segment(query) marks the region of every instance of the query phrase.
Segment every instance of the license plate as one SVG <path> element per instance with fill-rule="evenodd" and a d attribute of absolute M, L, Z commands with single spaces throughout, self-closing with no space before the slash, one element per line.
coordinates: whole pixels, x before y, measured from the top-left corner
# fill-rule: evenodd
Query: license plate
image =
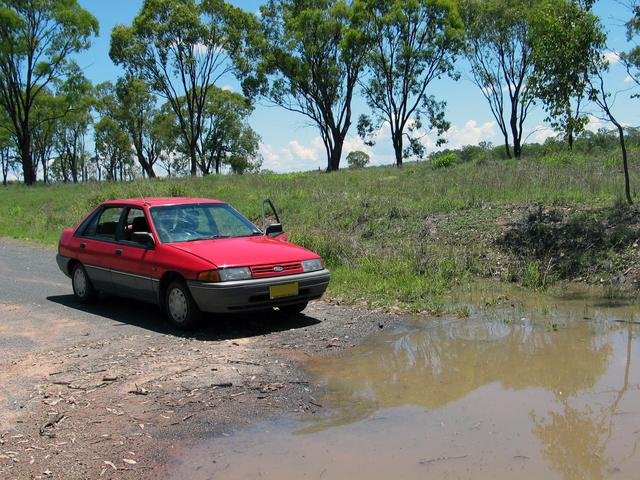
<path fill-rule="evenodd" d="M 276 299 L 286 297 L 295 296 L 299 294 L 299 288 L 298 283 L 292 283 L 288 284 L 276 285 L 270 286 L 270 299 Z"/>

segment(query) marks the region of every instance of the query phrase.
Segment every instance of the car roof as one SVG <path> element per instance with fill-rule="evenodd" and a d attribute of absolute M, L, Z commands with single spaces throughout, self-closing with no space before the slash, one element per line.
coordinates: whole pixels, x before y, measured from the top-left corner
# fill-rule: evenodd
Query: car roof
<path fill-rule="evenodd" d="M 144 198 L 122 199 L 112 200 L 104 202 L 105 205 L 114 204 L 122 204 L 133 205 L 141 207 L 145 206 L 164 206 L 173 205 L 190 204 L 213 203 L 217 204 L 226 203 L 219 200 L 206 198 L 178 197 L 153 197 L 149 198 Z"/>

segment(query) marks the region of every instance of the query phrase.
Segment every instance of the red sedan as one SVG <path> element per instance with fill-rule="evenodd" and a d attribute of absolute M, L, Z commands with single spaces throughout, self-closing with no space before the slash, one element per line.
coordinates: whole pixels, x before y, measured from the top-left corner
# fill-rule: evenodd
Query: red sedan
<path fill-rule="evenodd" d="M 61 236 L 57 261 L 61 271 L 71 278 L 75 296 L 81 303 L 95 300 L 98 290 L 158 304 L 164 309 L 170 322 L 177 327 L 185 329 L 194 327 L 202 317 L 202 312 L 236 312 L 277 307 L 282 311 L 296 313 L 303 311 L 309 300 L 320 298 L 326 290 L 330 276 L 320 256 L 288 241 L 279 222 L 267 226 L 264 232 L 226 203 L 217 200 L 184 198 L 155 198 L 107 201 L 101 204 L 74 229 L 65 229 Z"/>

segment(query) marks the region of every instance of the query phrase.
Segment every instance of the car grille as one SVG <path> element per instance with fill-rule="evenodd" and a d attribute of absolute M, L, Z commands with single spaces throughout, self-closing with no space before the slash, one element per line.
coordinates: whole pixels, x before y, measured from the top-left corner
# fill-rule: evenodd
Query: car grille
<path fill-rule="evenodd" d="M 303 273 L 302 264 L 299 262 L 289 262 L 285 263 L 277 263 L 265 265 L 254 266 L 250 267 L 252 278 L 264 278 Z"/>

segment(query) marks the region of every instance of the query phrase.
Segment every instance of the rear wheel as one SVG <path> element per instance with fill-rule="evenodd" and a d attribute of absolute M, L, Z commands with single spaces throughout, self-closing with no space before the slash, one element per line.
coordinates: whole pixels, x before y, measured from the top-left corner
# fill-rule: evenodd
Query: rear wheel
<path fill-rule="evenodd" d="M 282 312 L 288 314 L 296 314 L 300 313 L 304 310 L 305 310 L 308 305 L 308 302 L 302 302 L 304 303 L 299 303 L 295 304 L 280 306 L 279 309 Z"/>
<path fill-rule="evenodd" d="M 72 268 L 72 284 L 74 295 L 78 301 L 85 304 L 92 303 L 97 298 L 97 292 L 93 286 L 82 264 L 78 263 Z"/>
<path fill-rule="evenodd" d="M 200 322 L 202 318 L 202 314 L 192 297 L 185 283 L 179 280 L 174 280 L 169 285 L 165 294 L 165 308 L 167 317 L 170 323 L 177 328 L 184 330 L 189 330 L 195 328 Z"/>

